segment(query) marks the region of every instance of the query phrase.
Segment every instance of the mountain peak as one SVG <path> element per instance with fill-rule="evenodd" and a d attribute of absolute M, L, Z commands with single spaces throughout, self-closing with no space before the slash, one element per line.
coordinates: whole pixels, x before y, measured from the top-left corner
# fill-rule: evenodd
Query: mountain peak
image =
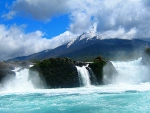
<path fill-rule="evenodd" d="M 85 38 L 90 39 L 97 35 L 96 33 L 97 29 L 97 25 L 95 24 L 88 29 L 88 30 L 78 37 L 80 37 L 80 41 L 81 40 Z"/>
<path fill-rule="evenodd" d="M 79 40 L 80 41 L 84 39 L 89 40 L 93 38 L 94 37 L 97 39 L 101 39 L 99 34 L 98 36 L 97 33 L 97 26 L 95 23 L 94 25 L 90 27 L 87 31 L 84 32 L 76 38 L 75 38 L 68 43 L 67 48 L 71 46 L 75 41 Z"/>

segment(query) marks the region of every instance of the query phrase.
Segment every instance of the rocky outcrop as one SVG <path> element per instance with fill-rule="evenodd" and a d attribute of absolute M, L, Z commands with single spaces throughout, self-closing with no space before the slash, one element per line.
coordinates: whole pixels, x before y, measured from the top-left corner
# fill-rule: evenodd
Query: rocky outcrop
<path fill-rule="evenodd" d="M 73 61 L 74 65 L 82 67 L 83 66 L 85 66 L 89 63 L 78 61 Z"/>
<path fill-rule="evenodd" d="M 111 62 L 109 61 L 108 61 L 101 56 L 100 56 L 96 58 L 93 63 L 90 63 L 89 66 L 91 68 L 97 79 L 98 84 L 100 85 L 104 84 L 104 78 L 103 74 L 104 76 L 104 70 L 105 72 L 105 74 L 109 75 L 110 79 L 114 74 L 115 73 L 117 72 L 115 68 Z M 105 66 L 105 70 L 104 69 Z"/>
<path fill-rule="evenodd" d="M 65 88 L 80 87 L 82 83 L 81 82 L 81 75 L 79 75 L 76 66 L 82 67 L 83 65 L 87 69 L 90 75 L 89 77 L 90 79 L 90 83 L 93 85 L 100 85 L 104 84 L 104 81 L 106 81 L 103 75 L 107 75 L 107 77 L 111 79 L 113 76 L 114 71 L 115 73 L 115 69 L 111 62 L 108 61 L 103 58 L 104 57 L 98 56 L 93 62 L 89 63 L 85 62 L 75 61 L 69 58 L 54 58 L 46 59 L 42 61 L 37 62 L 34 66 L 30 68 L 30 74 L 29 78 L 36 87 L 38 80 L 34 78 L 40 77 L 40 83 L 43 84 L 49 88 Z M 0 62 L 0 82 L 9 78 L 15 77 L 15 72 L 13 71 L 15 68 L 16 67 L 23 67 L 19 70 L 26 68 L 29 68 L 31 64 L 30 62 Z"/>
<path fill-rule="evenodd" d="M 142 63 L 145 65 L 150 65 L 150 48 L 146 48 L 142 55 Z"/>
<path fill-rule="evenodd" d="M 104 65 L 109 64 L 108 68 L 110 68 L 111 69 L 107 72 L 110 74 L 111 77 L 112 72 L 116 70 L 115 69 L 111 63 L 112 62 L 107 61 L 100 56 L 96 58 L 93 63 L 88 63 L 77 61 L 72 60 L 68 58 L 52 58 L 44 60 L 38 63 L 32 67 L 30 69 L 30 75 L 33 76 L 32 72 L 37 71 L 39 74 L 41 79 L 42 79 L 47 83 L 45 84 L 51 88 L 67 88 L 78 87 L 80 86 L 80 82 L 77 69 L 76 66 L 80 66 L 80 67 L 84 66 L 88 64 L 87 70 L 89 71 L 90 75 L 91 84 L 94 85 L 99 85 L 103 84 L 103 69 Z"/>
<path fill-rule="evenodd" d="M 30 72 L 34 71 L 38 71 L 40 75 L 41 78 L 44 78 L 48 86 L 52 88 L 65 88 L 78 87 L 80 86 L 77 70 L 74 64 L 74 61 L 68 58 L 49 58 L 51 59 L 47 59 L 37 64 L 31 68 L 30 67 Z"/>
<path fill-rule="evenodd" d="M 10 66 L 10 68 L 11 66 L 13 70 L 15 67 L 19 67 L 23 69 L 25 68 L 29 68 L 30 66 L 30 65 L 34 64 L 28 61 L 24 61 L 20 62 L 10 61 L 11 62 L 6 62 L 6 64 Z"/>
<path fill-rule="evenodd" d="M 14 69 L 13 65 L 9 64 L 10 63 L 0 62 L 0 80 L 1 82 L 4 78 L 9 77 L 14 77 L 15 76 L 15 72 L 11 71 Z"/>
<path fill-rule="evenodd" d="M 19 62 L 15 62 L 11 61 L 13 62 L 0 62 L 0 82 L 4 81 L 3 80 L 3 79 L 7 79 L 10 78 L 15 77 L 16 74 L 15 73 L 13 70 L 16 68 L 14 67 L 20 67 L 21 69 L 20 70 L 25 68 L 29 68 L 31 64 L 31 63 L 27 61 Z"/>

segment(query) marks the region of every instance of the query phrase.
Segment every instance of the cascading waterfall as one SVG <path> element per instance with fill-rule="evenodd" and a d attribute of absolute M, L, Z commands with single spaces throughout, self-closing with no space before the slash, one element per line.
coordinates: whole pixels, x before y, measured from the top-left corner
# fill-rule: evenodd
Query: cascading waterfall
<path fill-rule="evenodd" d="M 76 66 L 78 73 L 81 87 L 82 86 L 84 86 L 89 87 L 91 84 L 90 79 L 90 75 L 87 69 L 85 69 L 89 66 L 81 66 L 83 67 Z"/>
<path fill-rule="evenodd" d="M 2 82 L 0 90 L 7 90 L 12 91 L 10 90 L 17 91 L 24 91 L 31 90 L 39 88 L 44 88 L 43 80 L 42 82 L 38 75 L 38 73 L 34 72 L 34 75 L 30 76 L 29 71 L 29 69 L 23 69 L 16 67 L 18 68 L 16 68 L 13 70 L 11 71 L 14 71 L 16 75 L 15 77 L 12 77 L 4 79 Z M 36 81 L 35 82 L 34 84 L 32 80 Z"/>
<path fill-rule="evenodd" d="M 2 90 L 16 90 L 20 91 L 27 90 L 33 90 L 34 88 L 34 87 L 31 81 L 28 79 L 29 75 L 29 69 L 14 68 L 16 69 L 14 70 L 13 70 L 16 74 L 16 76 L 11 78 L 7 78 L 7 79 L 3 81 L 2 85 L 2 87 L 3 85 Z"/>
<path fill-rule="evenodd" d="M 87 87 L 75 88 L 43 89 L 36 89 L 33 84 L 32 79 L 40 85 L 37 79 L 38 78 L 34 72 L 29 74 L 29 69 L 19 69 L 13 70 L 17 73 L 14 79 L 10 79 L 5 82 L 5 88 L 10 90 L 4 91 L 0 91 L 0 113 L 7 113 L 11 112 L 16 113 L 16 112 L 23 113 L 31 112 L 35 113 L 40 112 L 54 112 L 59 113 L 57 112 L 66 113 L 75 112 L 97 113 L 101 112 L 102 113 L 115 111 L 113 112 L 134 112 L 149 113 L 150 109 L 150 82 L 149 84 L 150 76 L 150 67 L 141 64 L 141 57 L 140 59 L 133 61 L 124 62 L 120 61 L 113 61 L 112 63 L 116 69 L 118 73 L 112 78 L 109 73 L 104 73 L 104 78 L 108 81 L 112 81 L 112 83 L 107 85 L 102 85 L 95 87 L 89 87 L 92 83 L 91 76 L 92 78 L 92 74 L 87 66 L 81 66 L 83 67 L 76 66 L 79 74 L 80 81 L 82 86 L 86 86 Z M 105 71 L 109 71 L 111 74 L 111 70 L 107 67 Z M 22 109 L 26 107 L 28 109 Z"/>
<path fill-rule="evenodd" d="M 112 75 L 114 76 L 112 77 L 107 73 L 108 74 L 104 73 L 103 81 L 107 83 L 104 84 L 115 84 L 115 85 L 120 84 L 137 84 L 146 82 L 150 82 L 150 67 L 148 66 L 142 65 L 141 61 L 142 57 L 137 60 L 125 62 L 119 61 L 112 61 L 112 63 L 116 69 L 117 71 L 116 75 Z M 45 82 L 40 78 L 37 72 L 33 72 L 29 74 L 29 69 L 25 69 L 17 68 L 14 70 L 13 70 L 16 74 L 16 76 L 11 78 L 6 78 L 0 85 L 1 86 L 0 90 L 20 90 L 20 91 L 36 89 L 42 89 L 46 88 Z M 87 64 L 86 66 L 79 67 L 81 66 L 76 66 L 78 73 L 79 78 L 80 86 L 88 87 L 92 85 L 98 85 L 97 82 L 97 80 L 91 69 L 90 69 Z M 103 68 L 107 70 L 103 71 L 105 72 L 109 71 L 108 68 Z M 109 80 L 109 83 L 108 82 Z"/>
<path fill-rule="evenodd" d="M 87 67 L 88 70 L 90 75 L 91 84 L 94 85 L 98 85 L 97 79 L 95 75 L 90 67 Z"/>
<path fill-rule="evenodd" d="M 141 62 L 142 58 L 139 58 L 139 59 L 132 61 L 124 62 L 116 61 L 112 62 L 112 63 L 116 69 L 118 73 L 114 79 L 116 80 L 112 80 L 112 84 L 137 84 L 146 82 L 150 82 L 150 67 L 142 64 Z"/>

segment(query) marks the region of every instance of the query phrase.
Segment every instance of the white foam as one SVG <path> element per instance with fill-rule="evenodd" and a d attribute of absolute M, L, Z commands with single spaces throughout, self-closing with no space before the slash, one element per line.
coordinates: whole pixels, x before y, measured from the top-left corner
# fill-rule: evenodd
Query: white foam
<path fill-rule="evenodd" d="M 30 76 L 29 69 L 22 69 L 19 67 L 16 68 L 12 71 L 14 71 L 16 75 L 15 77 L 13 76 L 4 78 L 4 79 L 0 85 L 1 87 L 0 86 L 0 91 L 8 91 L 13 92 L 11 91 L 15 92 L 26 91 L 30 90 L 28 91 L 33 90 L 38 88 L 42 88 L 46 87 L 44 85 L 44 81 L 41 80 L 37 72 L 32 72 L 32 76 L 31 74 Z"/>
<path fill-rule="evenodd" d="M 113 85 L 104 85 L 96 87 L 95 86 L 87 87 L 73 88 L 69 88 L 53 89 L 37 89 L 22 91 L 17 90 L 19 91 L 14 90 L 16 91 L 9 90 L 5 91 L 1 91 L 0 94 L 1 95 L 18 94 L 33 94 L 37 93 L 44 94 L 46 96 L 64 95 L 81 94 L 79 95 L 85 94 L 89 94 L 96 93 L 100 94 L 107 93 L 105 94 L 116 93 L 133 92 L 133 93 L 136 92 L 141 92 L 150 91 L 150 83 L 140 83 L 142 84 L 137 84 L 131 85 L 127 84 Z"/>
<path fill-rule="evenodd" d="M 7 78 L 3 81 L 2 87 L 1 90 L 15 91 L 13 90 L 23 91 L 28 89 L 29 90 L 34 89 L 34 87 L 31 81 L 28 79 L 29 75 L 29 69 L 24 69 L 20 70 L 20 68 L 17 68 L 13 71 L 15 71 L 16 75 L 15 77 Z"/>
<path fill-rule="evenodd" d="M 148 66 L 142 65 L 141 60 L 143 59 L 141 58 L 140 58 L 137 60 L 125 62 L 117 62 L 119 61 L 112 62 L 114 66 L 118 72 L 118 74 L 117 74 L 114 82 L 112 83 L 116 84 L 120 84 L 122 83 L 129 84 L 136 84 L 140 83 L 149 82 L 150 80 L 150 68 Z"/>
<path fill-rule="evenodd" d="M 149 79 L 150 81 L 149 72 L 149 67 L 145 66 L 141 64 L 141 58 L 138 59 L 138 60 L 126 62 L 122 62 L 114 61 L 112 62 L 118 72 L 118 75 L 116 75 L 115 82 L 109 85 L 93 86 L 90 85 L 89 76 L 87 72 L 86 66 L 82 67 L 78 67 L 77 65 L 78 72 L 80 69 L 80 74 L 81 72 L 83 76 L 88 75 L 87 77 L 83 78 L 83 83 L 88 86 L 89 85 L 90 87 L 71 88 L 53 89 L 37 89 L 33 86 L 32 82 L 28 79 L 29 73 L 28 75 L 29 71 L 30 70 L 26 69 L 19 71 L 19 69 L 15 69 L 15 71 L 18 73 L 14 80 L 7 80 L 7 82 L 5 82 L 4 89 L 5 90 L 1 90 L 0 95 L 10 94 L 15 93 L 15 94 L 42 93 L 46 95 L 47 96 L 59 95 L 66 94 L 81 94 L 100 93 L 120 93 L 128 91 L 141 91 L 139 92 L 146 91 L 150 91 L 150 86 Z"/>
<path fill-rule="evenodd" d="M 85 68 L 88 66 L 81 66 L 83 67 L 76 66 L 78 73 L 80 81 L 80 84 L 83 84 L 83 86 L 88 87 L 91 85 L 90 79 L 90 75 L 87 69 Z"/>

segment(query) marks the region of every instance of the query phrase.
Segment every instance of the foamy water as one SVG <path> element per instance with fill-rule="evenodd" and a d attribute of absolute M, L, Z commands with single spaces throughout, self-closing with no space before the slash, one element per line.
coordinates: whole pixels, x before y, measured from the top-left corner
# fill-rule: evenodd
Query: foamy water
<path fill-rule="evenodd" d="M 138 112 L 142 113 L 143 112 L 148 113 L 150 110 L 150 98 L 149 67 L 145 66 L 141 64 L 141 57 L 138 60 L 126 62 L 112 62 L 116 69 L 117 69 L 118 73 L 112 80 L 111 84 L 107 85 L 95 86 L 90 85 L 87 87 L 72 88 L 52 89 L 40 89 L 36 88 L 28 78 L 28 70 L 26 69 L 21 71 L 17 71 L 18 75 L 12 82 L 16 85 L 11 84 L 10 86 L 11 81 L 7 81 L 5 85 L 6 85 L 0 93 L 0 113 L 6 113 L 10 112 L 17 113 L 25 113 L 30 112 L 35 113 L 40 112 L 47 113 L 45 112 L 58 113 L 58 112 L 65 113 L 110 113 L 110 112 L 114 113 L 118 113 L 122 112 L 126 113 L 133 112 L 137 113 Z M 82 71 L 84 70 L 79 70 Z"/>
<path fill-rule="evenodd" d="M 118 75 L 116 76 L 114 81 L 113 82 L 113 83 L 118 84 L 136 84 L 148 82 L 150 81 L 150 67 L 148 66 L 143 65 L 141 62 L 142 58 L 140 58 L 134 61 L 122 62 L 112 62 L 114 66 L 117 70 L 118 71 Z"/>

